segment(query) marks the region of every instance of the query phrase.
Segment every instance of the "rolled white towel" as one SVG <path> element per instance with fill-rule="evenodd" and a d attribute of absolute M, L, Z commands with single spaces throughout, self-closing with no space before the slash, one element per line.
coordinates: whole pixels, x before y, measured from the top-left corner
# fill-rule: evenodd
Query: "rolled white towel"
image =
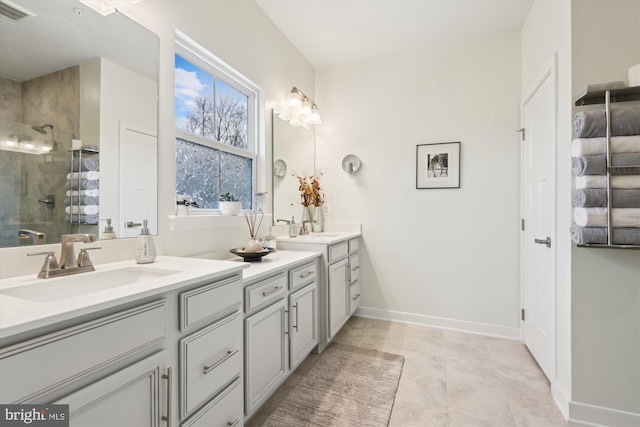
<path fill-rule="evenodd" d="M 87 190 L 67 190 L 66 193 L 66 197 L 84 196 L 93 197 L 98 197 L 99 195 L 99 190 L 97 189 L 91 189 Z"/>
<path fill-rule="evenodd" d="M 99 205 L 82 205 L 80 206 L 69 206 L 65 207 L 65 213 L 70 214 L 78 214 L 93 215 L 98 214 L 99 210 Z"/>
<path fill-rule="evenodd" d="M 97 171 L 86 171 L 82 172 L 75 172 L 67 174 L 67 179 L 70 180 L 76 180 L 80 179 L 85 180 L 98 180 L 99 178 L 99 172 Z"/>
<path fill-rule="evenodd" d="M 608 221 L 607 208 L 574 208 L 574 220 L 575 224 L 584 227 L 607 227 Z M 612 208 L 611 215 L 612 227 L 631 227 L 636 228 L 640 227 L 640 208 Z"/>
<path fill-rule="evenodd" d="M 606 179 L 606 175 L 584 175 L 575 177 L 575 189 L 596 188 L 607 188 Z M 636 189 L 640 188 L 640 175 L 615 175 L 611 177 L 611 188 L 628 189 Z"/>
<path fill-rule="evenodd" d="M 586 155 L 594 155 L 606 153 L 606 138 L 602 137 L 596 138 L 576 138 L 572 140 L 571 147 L 571 156 L 576 157 Z M 630 136 L 626 136 L 610 137 L 610 151 L 613 153 L 640 152 L 640 135 L 634 135 Z"/>

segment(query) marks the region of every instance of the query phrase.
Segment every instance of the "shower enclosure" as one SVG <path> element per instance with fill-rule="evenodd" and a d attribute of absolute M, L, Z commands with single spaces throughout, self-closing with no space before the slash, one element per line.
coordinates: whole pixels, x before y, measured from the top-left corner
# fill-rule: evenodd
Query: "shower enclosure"
<path fill-rule="evenodd" d="M 53 125 L 40 123 L 28 124 L 0 119 L 0 247 L 9 247 L 60 242 L 60 235 L 81 232 L 97 233 L 97 226 L 90 226 L 79 224 L 72 224 L 65 220 L 65 204 L 67 175 L 70 171 L 71 134 L 57 130 Z"/>

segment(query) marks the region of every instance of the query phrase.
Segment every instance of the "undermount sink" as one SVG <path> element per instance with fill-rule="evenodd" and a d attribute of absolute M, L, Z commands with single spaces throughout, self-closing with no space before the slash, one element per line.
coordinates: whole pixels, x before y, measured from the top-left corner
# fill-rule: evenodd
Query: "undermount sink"
<path fill-rule="evenodd" d="M 0 290 L 1 294 L 39 302 L 46 302 L 55 301 L 138 283 L 177 273 L 181 271 L 146 267 L 129 267 L 119 269 L 78 274 L 50 279 L 37 279 L 30 283 L 6 289 Z"/>

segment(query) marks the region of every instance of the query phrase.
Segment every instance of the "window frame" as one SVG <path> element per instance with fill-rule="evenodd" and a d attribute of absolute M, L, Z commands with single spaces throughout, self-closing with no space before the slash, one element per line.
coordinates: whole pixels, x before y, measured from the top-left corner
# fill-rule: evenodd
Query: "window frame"
<path fill-rule="evenodd" d="M 174 71 L 175 69 L 175 54 L 180 56 L 214 77 L 214 86 L 213 91 L 215 91 L 215 79 L 220 80 L 234 89 L 247 96 L 247 136 L 248 148 L 244 149 L 220 142 L 214 139 L 195 134 L 179 128 L 174 125 L 175 133 L 174 143 L 179 138 L 189 142 L 220 150 L 235 155 L 251 159 L 251 174 L 252 196 L 257 192 L 260 151 L 263 142 L 259 137 L 259 127 L 264 121 L 259 112 L 263 111 L 259 108 L 263 103 L 263 93 L 259 86 L 255 84 L 207 50 L 180 32 L 176 31 L 174 58 Z M 219 209 L 192 209 L 189 214 L 202 215 L 220 214 Z M 251 197 L 251 207 L 243 207 L 242 212 L 252 211 L 255 198 Z M 215 92 L 213 92 L 214 100 L 215 104 Z M 176 150 L 174 146 L 174 155 Z"/>

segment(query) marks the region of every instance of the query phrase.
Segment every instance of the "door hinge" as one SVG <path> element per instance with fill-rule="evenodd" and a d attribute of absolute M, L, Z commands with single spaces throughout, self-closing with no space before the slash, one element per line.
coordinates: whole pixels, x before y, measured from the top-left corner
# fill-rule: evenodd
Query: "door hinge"
<path fill-rule="evenodd" d="M 519 129 L 515 132 L 520 132 L 521 134 L 521 140 L 524 141 L 525 139 L 525 128 L 520 128 L 522 129 Z"/>
<path fill-rule="evenodd" d="M 521 310 L 521 321 L 524 321 L 525 319 L 525 310 L 523 307 Z"/>
<path fill-rule="evenodd" d="M 521 219 L 521 230 L 524 231 L 525 229 L 525 219 Z"/>

